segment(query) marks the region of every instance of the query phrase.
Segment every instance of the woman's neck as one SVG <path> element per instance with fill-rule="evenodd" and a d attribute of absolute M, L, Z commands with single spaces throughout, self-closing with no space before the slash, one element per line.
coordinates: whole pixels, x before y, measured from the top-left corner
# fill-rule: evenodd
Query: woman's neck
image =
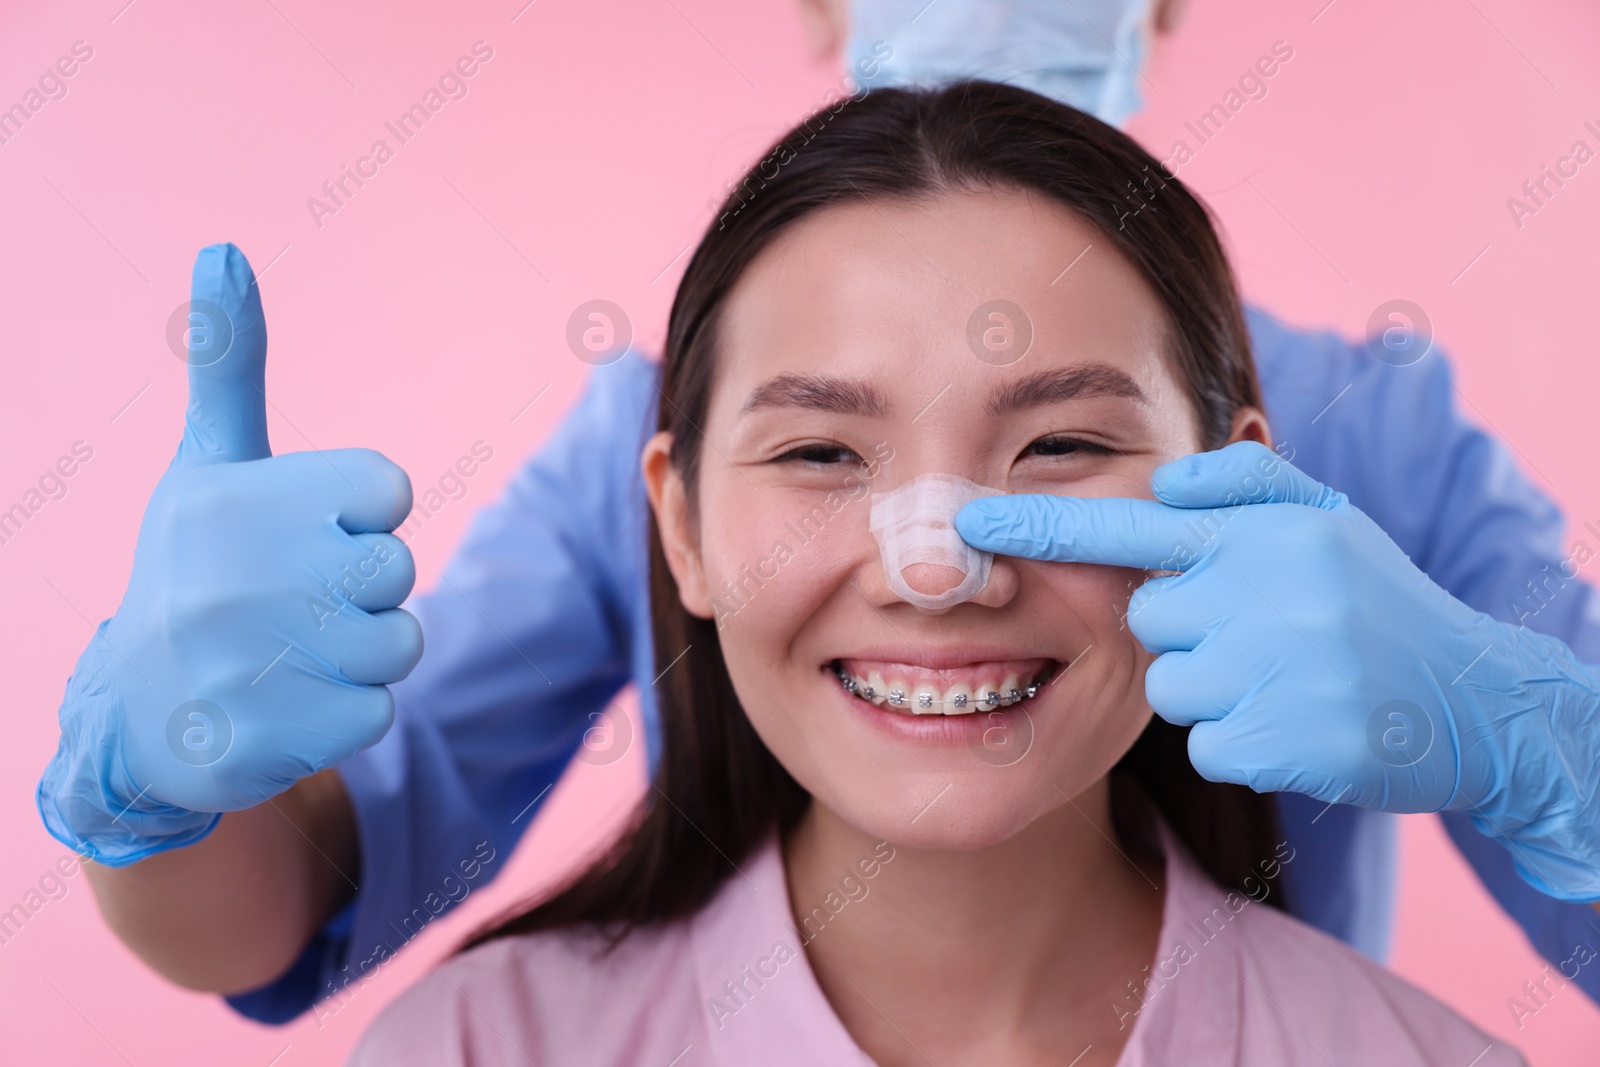
<path fill-rule="evenodd" d="M 1075 1063 L 1077 1067 L 1114 1064 L 1131 1028 L 1119 1028 L 1118 996 L 1156 955 L 1162 901 L 1160 864 L 1140 860 L 1118 842 L 1109 816 L 1109 790 L 1105 780 L 1003 842 L 976 850 L 931 850 L 885 845 L 815 802 L 785 845 L 788 885 L 797 928 L 822 989 L 856 1043 L 880 1064 Z"/>

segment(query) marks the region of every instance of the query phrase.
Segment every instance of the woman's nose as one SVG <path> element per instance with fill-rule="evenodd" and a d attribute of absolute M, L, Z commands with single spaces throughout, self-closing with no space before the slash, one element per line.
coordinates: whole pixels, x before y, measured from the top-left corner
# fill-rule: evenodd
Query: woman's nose
<path fill-rule="evenodd" d="M 988 594 L 988 601 L 998 605 L 1014 595 L 1014 575 L 991 593 L 989 589 L 993 557 L 966 544 L 954 526 L 955 515 L 969 500 L 998 492 L 955 474 L 929 472 L 884 493 L 874 494 L 868 525 L 880 549 L 881 572 L 889 593 L 927 613 L 939 613 Z"/>
<path fill-rule="evenodd" d="M 958 604 L 951 604 L 941 607 L 928 606 L 933 600 L 958 587 L 966 578 L 966 573 L 958 568 L 930 563 L 912 563 L 901 568 L 901 577 L 905 586 L 928 600 L 910 602 L 922 613 L 932 615 L 945 614 Z M 995 608 L 1004 606 L 1016 595 L 1020 582 L 1016 561 L 1008 557 L 998 556 L 993 558 L 986 583 L 979 590 L 960 602 Z M 890 602 L 904 599 L 896 591 L 884 570 L 884 563 L 880 559 L 873 591 L 873 602 Z"/>
<path fill-rule="evenodd" d="M 902 568 L 902 576 L 909 587 L 915 591 L 929 597 L 937 597 L 960 585 L 966 578 L 965 573 L 954 567 L 928 563 L 915 563 Z"/>
<path fill-rule="evenodd" d="M 995 556 L 990 569 L 988 583 L 967 602 L 990 608 L 999 608 L 1010 602 L 1016 595 L 1020 586 L 1020 574 L 1017 562 L 1013 557 Z"/>

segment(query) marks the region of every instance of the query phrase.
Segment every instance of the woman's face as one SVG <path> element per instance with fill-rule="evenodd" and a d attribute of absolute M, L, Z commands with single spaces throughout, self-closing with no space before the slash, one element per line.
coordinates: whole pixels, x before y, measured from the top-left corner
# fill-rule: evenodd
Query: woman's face
<path fill-rule="evenodd" d="M 866 199 L 816 212 L 765 249 L 742 275 L 723 308 L 714 393 L 703 423 L 699 480 L 692 506 L 665 456 L 671 440 L 660 434 L 646 450 L 645 469 L 669 561 L 689 612 L 719 619 L 722 651 L 740 700 L 766 745 L 815 799 L 866 832 L 910 845 L 975 848 L 1004 839 L 1100 780 L 1137 738 L 1149 719 L 1142 678 L 1151 658 L 1123 623 L 1130 594 L 1145 575 L 1134 570 L 995 557 L 988 585 L 975 598 L 937 613 L 904 602 L 889 587 L 868 521 L 873 496 L 926 473 L 948 473 L 1009 493 L 1145 497 L 1156 465 L 1200 448 L 1194 411 L 1164 351 L 1165 318 L 1155 295 L 1105 237 L 1052 200 L 1016 190 L 949 193 L 925 202 Z M 1025 354 L 984 346 L 1006 344 L 1005 321 L 979 317 L 974 343 L 968 326 L 981 306 L 998 298 L 1022 308 L 1033 335 Z M 1036 696 L 990 711 L 980 698 L 1043 678 Z M 920 692 L 952 711 L 956 694 L 976 694 L 960 714 L 917 714 Z M 912 585 L 938 593 L 950 575 L 906 573 Z M 876 688 L 875 703 L 845 689 L 841 672 Z M 895 687 L 909 695 L 898 708 L 881 697 Z"/>

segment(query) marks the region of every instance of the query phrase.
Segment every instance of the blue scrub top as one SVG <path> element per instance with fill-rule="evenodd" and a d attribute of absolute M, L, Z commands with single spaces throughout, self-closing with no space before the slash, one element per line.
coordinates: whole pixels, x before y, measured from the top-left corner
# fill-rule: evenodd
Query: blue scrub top
<path fill-rule="evenodd" d="M 441 914 L 496 875 L 595 719 L 630 681 L 638 690 L 651 760 L 660 750 L 647 596 L 647 508 L 639 467 L 640 448 L 656 424 L 658 365 L 632 352 L 614 364 L 596 368 L 579 403 L 547 443 L 516 474 L 498 501 L 479 510 L 437 589 L 406 604 L 421 620 L 428 652 L 408 679 L 394 686 L 396 723 L 381 742 L 338 766 L 357 814 L 362 864 L 357 896 L 316 934 L 292 968 L 269 987 L 227 998 L 237 1011 L 262 1022 L 285 1022 L 376 968 Z M 1293 330 L 1257 309 L 1246 309 L 1269 418 L 1281 454 L 1310 475 L 1345 492 L 1441 586 L 1480 611 L 1560 637 L 1586 662 L 1600 662 L 1600 608 L 1589 585 L 1564 576 L 1562 519 L 1556 506 L 1526 479 L 1503 446 L 1461 418 L 1448 360 L 1436 350 L 1410 366 L 1396 367 L 1331 333 Z M 1284 833 L 1296 851 L 1282 872 L 1292 913 L 1381 962 L 1390 938 L 1396 872 L 1396 820 L 1392 815 L 1277 793 Z M 1536 950 L 1558 965 L 1583 944 L 1600 950 L 1600 929 L 1590 905 L 1564 903 L 1540 894 L 1515 874 L 1508 849 L 1476 831 L 1461 813 L 1440 813 L 1451 837 L 1502 907 L 1523 927 Z M 1600 1000 L 1600 968 L 1586 968 L 1573 980 Z M 1585 529 L 1578 538 L 1600 543 L 1600 530 Z"/>

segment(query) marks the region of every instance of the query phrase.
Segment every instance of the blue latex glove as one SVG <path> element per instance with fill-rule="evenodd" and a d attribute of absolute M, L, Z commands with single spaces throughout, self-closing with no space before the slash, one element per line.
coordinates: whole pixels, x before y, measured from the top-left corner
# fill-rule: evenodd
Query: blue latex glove
<path fill-rule="evenodd" d="M 120 866 L 205 837 L 225 811 L 249 808 L 382 738 L 394 716 L 387 684 L 407 676 L 422 654 L 422 629 L 400 608 L 415 580 L 413 559 L 392 531 L 412 507 L 406 472 L 373 450 L 352 449 L 271 456 L 266 427 L 264 380 L 266 333 L 258 288 L 245 256 L 231 244 L 203 248 L 194 264 L 188 352 L 189 400 L 178 453 L 152 493 L 139 533 L 129 587 L 115 615 L 101 624 L 70 677 L 59 713 L 61 742 L 39 783 L 36 802 L 52 836 L 103 865 Z"/>
<path fill-rule="evenodd" d="M 1263 446 L 1247 442 L 1169 462 L 1151 476 L 1156 500 L 1019 495 L 984 498 L 968 504 L 957 516 L 957 529 L 975 548 L 1009 555 L 1182 572 L 1146 580 L 1130 600 L 1127 624 L 1156 659 L 1145 676 L 1148 702 L 1166 721 L 1189 727 L 1190 760 L 1203 777 L 1394 812 L 1461 810 L 1485 833 L 1504 839 L 1523 878 L 1546 893 L 1567 900 L 1600 899 L 1600 680 L 1557 639 L 1505 624 L 1460 603 L 1422 573 L 1378 526 L 1339 493 L 1313 480 Z"/>

